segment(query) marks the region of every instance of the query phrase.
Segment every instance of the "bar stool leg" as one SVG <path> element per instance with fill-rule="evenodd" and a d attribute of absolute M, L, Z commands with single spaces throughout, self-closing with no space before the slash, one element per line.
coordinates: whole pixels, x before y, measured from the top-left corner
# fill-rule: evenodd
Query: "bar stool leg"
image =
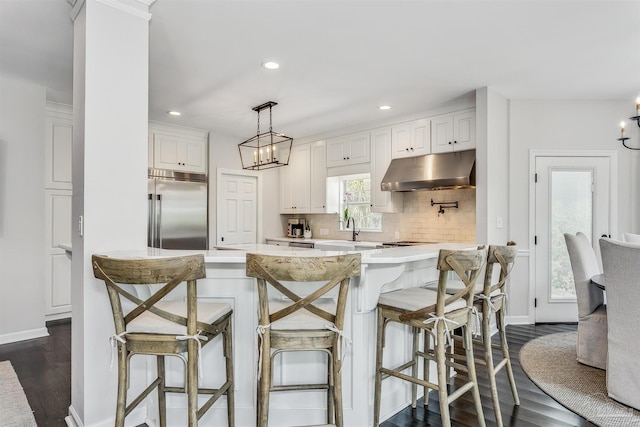
<path fill-rule="evenodd" d="M 497 427 L 502 427 L 503 425 L 498 394 L 495 375 L 496 375 L 493 358 L 492 349 L 490 325 L 491 315 L 483 315 L 482 322 L 482 337 L 484 349 L 485 362 L 488 376 L 491 395 L 492 399 L 495 418 Z M 490 312 L 490 310 L 485 310 L 485 313 Z M 483 304 L 487 304 L 486 300 Z"/>
<path fill-rule="evenodd" d="M 412 355 L 413 361 L 411 374 L 413 378 L 418 378 L 418 371 L 419 357 L 418 353 L 419 349 L 419 329 L 415 327 L 411 327 L 412 339 Z M 411 383 L 412 395 L 412 408 L 415 409 L 417 405 L 417 392 L 418 384 L 413 382 Z"/>
<path fill-rule="evenodd" d="M 224 351 L 224 355 L 226 363 L 226 375 L 227 381 L 230 385 L 226 392 L 227 397 L 228 423 L 229 427 L 234 427 L 235 423 L 234 408 L 235 408 L 234 387 L 234 379 L 232 333 L 231 315 L 230 317 L 229 315 L 227 323 L 226 331 L 222 333 Z"/>
<path fill-rule="evenodd" d="M 423 331 L 423 352 L 425 356 L 429 354 L 431 338 L 431 334 L 427 331 Z M 428 382 L 430 375 L 430 361 L 427 357 L 423 357 L 423 379 Z M 430 391 L 429 387 L 425 386 L 423 388 L 423 406 L 426 407 L 428 406 L 428 396 Z"/>
<path fill-rule="evenodd" d="M 188 425 L 191 427 L 197 427 L 197 413 L 198 383 L 198 351 L 196 341 L 189 339 L 187 345 L 188 349 L 187 372 L 187 388 L 188 410 Z"/>
<path fill-rule="evenodd" d="M 124 427 L 124 423 L 126 407 L 128 379 L 127 354 L 126 344 L 118 344 L 118 381 L 117 404 L 116 412 L 115 427 Z"/>
<path fill-rule="evenodd" d="M 262 338 L 262 347 L 261 349 L 262 355 L 261 374 L 258 380 L 257 425 L 259 427 L 268 427 L 269 395 L 271 384 L 271 370 L 270 341 L 269 334 L 267 331 Z"/>
<path fill-rule="evenodd" d="M 327 352 L 327 382 L 328 386 L 327 393 L 327 416 L 326 418 L 327 424 L 333 424 L 334 420 L 335 410 L 335 385 L 333 379 L 334 372 L 334 368 L 331 354 Z"/>
<path fill-rule="evenodd" d="M 166 384 L 165 371 L 165 358 L 161 355 L 157 355 L 157 375 L 160 380 L 158 387 L 158 398 L 159 420 L 160 427 L 166 427 L 166 403 L 165 388 Z"/>
<path fill-rule="evenodd" d="M 436 333 L 435 352 L 437 368 L 439 401 L 442 423 L 443 427 L 451 427 L 447 387 L 448 381 L 447 374 L 448 370 L 445 362 L 447 357 L 446 350 L 444 327 L 441 322 L 436 325 Z"/>
<path fill-rule="evenodd" d="M 380 409 L 381 391 L 382 375 L 381 371 L 383 360 L 383 355 L 385 336 L 385 321 L 382 309 L 378 307 L 377 312 L 377 324 L 376 347 L 375 383 L 374 388 L 374 415 L 373 426 L 376 427 L 379 425 Z"/>
<path fill-rule="evenodd" d="M 473 352 L 473 343 L 471 329 L 467 326 L 463 326 L 463 335 L 468 374 L 469 376 L 469 380 L 473 382 L 472 393 L 474 399 L 475 407 L 477 414 L 479 427 L 485 427 L 485 421 L 479 391 L 477 377 L 475 369 L 475 364 Z M 472 324 L 471 317 L 466 325 Z"/>
<path fill-rule="evenodd" d="M 343 427 L 343 412 L 342 391 L 342 387 L 341 370 L 342 360 L 338 356 L 337 347 L 334 345 L 331 358 L 333 363 L 332 375 L 333 377 L 334 389 L 333 393 L 335 402 L 335 423 L 336 427 Z"/>
<path fill-rule="evenodd" d="M 496 314 L 496 321 L 499 332 L 500 341 L 503 357 L 507 360 L 506 364 L 507 374 L 509 380 L 512 393 L 514 401 L 516 406 L 520 406 L 520 402 L 517 389 L 516 387 L 516 383 L 511 363 L 507 340 L 506 335 L 504 317 L 504 306 Z"/>

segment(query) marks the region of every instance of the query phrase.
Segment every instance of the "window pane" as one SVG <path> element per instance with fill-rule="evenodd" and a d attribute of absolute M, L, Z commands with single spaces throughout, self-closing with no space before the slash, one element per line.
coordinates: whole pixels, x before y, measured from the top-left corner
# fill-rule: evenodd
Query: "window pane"
<path fill-rule="evenodd" d="M 368 178 L 354 178 L 350 179 L 345 179 L 341 181 L 341 189 L 342 195 L 341 202 L 341 211 L 343 214 L 343 221 L 341 229 L 345 230 L 347 217 L 354 218 L 356 225 L 356 229 L 365 230 L 382 230 L 382 215 L 378 213 L 371 213 L 371 180 Z"/>
<path fill-rule="evenodd" d="M 592 170 L 556 170 L 551 172 L 551 243 L 551 299 L 575 299 L 575 289 L 571 267 L 564 237 L 564 233 L 571 233 L 582 232 L 591 239 L 592 233 L 592 206 L 593 202 L 592 185 Z"/>

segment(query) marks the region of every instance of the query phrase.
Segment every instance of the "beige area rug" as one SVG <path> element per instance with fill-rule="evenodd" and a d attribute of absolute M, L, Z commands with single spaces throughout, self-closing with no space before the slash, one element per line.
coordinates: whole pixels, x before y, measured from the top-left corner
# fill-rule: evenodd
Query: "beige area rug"
<path fill-rule="evenodd" d="M 640 412 L 617 402 L 609 398 L 606 391 L 606 372 L 577 362 L 576 348 L 577 332 L 568 332 L 548 335 L 538 338 L 529 342 L 521 349 L 520 356 L 521 367 L 529 377 L 541 390 L 570 410 L 580 415 L 589 421 L 599 426 L 606 427 L 640 427 Z"/>
<path fill-rule="evenodd" d="M 8 360 L 0 363 L 0 414 L 1 420 L 0 422 L 3 427 L 36 427 L 36 422 L 32 411 L 25 395 L 23 389 L 11 364 Z"/>

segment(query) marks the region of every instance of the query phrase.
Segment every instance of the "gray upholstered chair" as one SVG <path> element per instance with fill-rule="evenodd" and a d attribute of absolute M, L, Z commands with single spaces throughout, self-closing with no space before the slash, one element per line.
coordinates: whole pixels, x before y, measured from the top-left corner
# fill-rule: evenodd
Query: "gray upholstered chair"
<path fill-rule="evenodd" d="M 574 278 L 578 307 L 578 322 L 577 359 L 580 363 L 602 369 L 606 369 L 607 351 L 607 307 L 604 303 L 604 291 L 591 282 L 591 277 L 600 273 L 596 254 L 590 242 L 585 234 L 578 232 L 575 236 L 568 233 L 564 234 Z"/>
<path fill-rule="evenodd" d="M 623 233 L 622 238 L 623 242 L 636 243 L 636 244 L 640 243 L 640 234 L 627 233 Z"/>
<path fill-rule="evenodd" d="M 637 325 L 640 320 L 640 244 L 629 243 L 603 238 L 600 243 L 604 272 L 609 316 L 607 374 L 607 390 L 610 397 L 633 408 L 640 409 L 640 330 Z"/>

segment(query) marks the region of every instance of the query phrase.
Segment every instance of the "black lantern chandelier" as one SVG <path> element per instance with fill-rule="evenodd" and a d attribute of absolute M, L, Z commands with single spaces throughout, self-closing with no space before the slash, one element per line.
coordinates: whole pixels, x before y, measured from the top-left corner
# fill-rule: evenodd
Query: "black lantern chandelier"
<path fill-rule="evenodd" d="M 256 170 L 261 170 L 288 165 L 293 139 L 281 133 L 276 133 L 272 131 L 272 107 L 278 103 L 271 101 L 252 108 L 258 114 L 257 125 L 257 134 L 238 145 L 243 169 Z M 269 128 L 268 132 L 260 133 L 260 111 L 269 108 Z"/>

